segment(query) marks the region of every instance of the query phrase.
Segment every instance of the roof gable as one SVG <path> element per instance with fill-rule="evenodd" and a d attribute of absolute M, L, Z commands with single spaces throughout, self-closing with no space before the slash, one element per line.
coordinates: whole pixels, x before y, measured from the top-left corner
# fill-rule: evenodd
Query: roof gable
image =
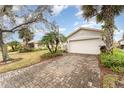
<path fill-rule="evenodd" d="M 78 29 L 73 32 L 69 35 L 68 35 L 67 39 L 68 38 L 72 36 L 80 31 L 84 31 L 82 30 L 89 31 L 97 32 L 101 32 L 103 31 L 99 29 L 89 28 L 83 27 L 79 27 Z"/>

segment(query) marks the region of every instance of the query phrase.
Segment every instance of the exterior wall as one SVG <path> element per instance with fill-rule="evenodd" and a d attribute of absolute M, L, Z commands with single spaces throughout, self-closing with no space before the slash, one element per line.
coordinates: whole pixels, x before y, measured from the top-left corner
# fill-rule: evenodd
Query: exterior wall
<path fill-rule="evenodd" d="M 119 43 L 122 45 L 124 45 L 124 40 Z"/>
<path fill-rule="evenodd" d="M 101 32 L 89 31 L 79 30 L 81 31 L 79 31 L 68 38 L 67 43 L 67 51 L 71 53 L 75 53 L 90 54 L 99 54 L 100 52 L 100 47 L 104 45 L 105 45 L 103 41 L 102 42 Z"/>
<path fill-rule="evenodd" d="M 35 43 L 34 46 L 34 48 L 38 49 L 39 47 L 37 43 Z"/>

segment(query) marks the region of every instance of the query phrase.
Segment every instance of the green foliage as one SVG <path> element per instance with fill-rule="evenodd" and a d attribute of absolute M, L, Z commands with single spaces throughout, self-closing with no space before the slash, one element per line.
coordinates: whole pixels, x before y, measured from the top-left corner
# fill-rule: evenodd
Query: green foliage
<path fill-rule="evenodd" d="M 114 49 L 113 54 L 109 54 L 103 53 L 100 55 L 101 61 L 102 64 L 106 67 L 110 68 L 115 72 L 124 72 L 124 52 L 119 49 Z"/>
<path fill-rule="evenodd" d="M 96 21 L 99 22 L 103 22 L 108 19 L 107 16 L 108 12 L 107 9 L 110 9 L 112 14 L 114 15 L 112 16 L 117 16 L 121 14 L 124 10 L 124 6 L 118 5 L 119 6 L 115 5 L 83 5 L 81 8 L 82 12 L 83 10 L 83 15 L 82 15 L 84 18 L 89 20 L 90 18 L 95 17 L 96 17 Z"/>
<path fill-rule="evenodd" d="M 65 42 L 66 41 L 66 37 L 62 34 L 61 34 L 58 32 L 55 31 L 47 33 L 45 36 L 44 35 L 41 41 L 42 43 L 43 44 L 48 48 L 49 52 L 53 54 L 54 53 L 56 53 L 58 49 L 58 44 L 59 46 L 60 42 Z"/>
<path fill-rule="evenodd" d="M 8 44 L 11 48 L 10 52 L 18 51 L 19 50 L 21 46 L 19 42 L 17 41 L 11 41 L 13 42 L 9 42 Z"/>
<path fill-rule="evenodd" d="M 54 58 L 52 57 L 62 56 L 63 55 L 63 51 L 57 51 L 56 53 L 52 54 L 49 52 L 42 55 L 41 58 L 45 59 Z"/>
<path fill-rule="evenodd" d="M 22 48 L 19 50 L 19 54 L 20 53 L 33 52 L 34 50 L 35 49 L 27 48 Z"/>
<path fill-rule="evenodd" d="M 115 87 L 115 82 L 117 82 L 118 78 L 116 75 L 107 74 L 109 75 L 105 75 L 103 78 L 103 87 L 106 88 Z"/>
<path fill-rule="evenodd" d="M 30 40 L 31 41 L 33 39 L 34 33 L 30 31 L 30 29 L 26 27 L 23 27 L 23 29 L 22 27 L 18 33 L 19 33 L 19 38 L 24 40 L 22 41 L 25 43 L 21 50 L 20 51 L 20 52 L 24 52 L 28 51 L 26 52 L 33 51 L 29 48 L 28 44 Z"/>
<path fill-rule="evenodd" d="M 33 39 L 33 37 L 34 33 L 29 30 L 29 28 L 23 28 L 18 32 L 19 34 L 19 38 L 25 40 L 25 41 L 29 41 Z"/>

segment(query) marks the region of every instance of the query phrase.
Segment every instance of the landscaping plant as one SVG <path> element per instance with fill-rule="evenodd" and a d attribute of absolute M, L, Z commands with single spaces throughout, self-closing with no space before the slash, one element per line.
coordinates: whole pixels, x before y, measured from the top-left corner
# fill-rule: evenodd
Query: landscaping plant
<path fill-rule="evenodd" d="M 8 43 L 7 43 L 11 48 L 10 52 L 11 50 L 11 52 L 18 51 L 21 46 L 19 42 L 17 41 L 12 41 Z"/>
<path fill-rule="evenodd" d="M 53 54 L 57 52 L 58 50 L 58 46 L 59 48 L 60 44 L 66 41 L 66 38 L 63 34 L 59 33 L 59 30 L 56 24 L 53 23 L 49 26 L 51 26 L 50 29 L 51 31 L 47 33 L 43 36 L 42 41 L 41 39 L 42 44 L 44 44 L 47 48 L 51 54 Z"/>
<path fill-rule="evenodd" d="M 113 52 L 113 54 L 101 53 L 100 57 L 101 61 L 102 64 L 106 67 L 110 68 L 115 72 L 124 72 L 124 52 L 122 50 L 118 49 L 114 49 Z"/>

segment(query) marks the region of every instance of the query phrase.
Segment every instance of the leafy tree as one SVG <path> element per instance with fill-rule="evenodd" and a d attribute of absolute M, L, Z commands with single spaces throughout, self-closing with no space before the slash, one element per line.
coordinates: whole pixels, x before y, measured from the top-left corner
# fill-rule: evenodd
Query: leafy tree
<path fill-rule="evenodd" d="M 43 17 L 47 14 L 51 13 L 51 6 L 32 6 L 35 8 L 31 9 L 33 8 L 30 8 L 30 6 L 19 6 L 5 5 L 1 5 L 0 8 L 0 45 L 2 54 L 3 62 L 5 62 L 6 63 L 9 57 L 8 55 L 6 43 L 5 45 L 3 38 L 5 33 L 13 33 L 20 30 L 20 28 L 22 28 L 23 26 L 32 25 L 30 24 L 41 22 L 45 24 L 48 23 L 48 20 L 47 20 Z M 19 19 L 20 19 L 24 20 L 21 22 L 21 24 Z"/>
<path fill-rule="evenodd" d="M 21 44 L 17 41 L 11 41 L 13 42 L 9 42 L 8 45 L 11 47 L 12 51 L 17 51 L 20 45 Z"/>
<path fill-rule="evenodd" d="M 45 45 L 46 45 L 46 46 L 50 52 L 51 54 L 52 52 L 52 54 L 57 52 L 59 44 L 61 43 L 59 42 L 64 42 L 65 40 L 65 39 L 64 35 L 60 34 L 57 32 L 50 32 L 48 33 L 44 36 L 43 37 L 41 42 Z"/>
<path fill-rule="evenodd" d="M 58 46 L 62 43 L 66 41 L 66 38 L 63 34 L 59 33 L 59 27 L 55 22 L 54 20 L 53 22 L 52 22 L 48 24 L 47 23 L 46 29 L 49 29 L 47 30 L 51 32 L 47 32 L 45 35 L 44 37 L 43 35 L 42 41 L 41 39 L 42 44 L 46 45 L 46 46 L 50 52 L 51 54 L 52 52 L 52 54 L 57 52 L 58 48 Z"/>
<path fill-rule="evenodd" d="M 85 5 L 81 7 L 81 9 L 83 12 L 82 16 L 86 19 L 89 20 L 91 18 L 96 17 L 96 21 L 99 23 L 103 23 L 103 26 L 102 26 L 104 33 L 103 31 L 104 40 L 106 44 L 107 53 L 112 53 L 113 51 L 113 39 L 114 29 L 116 28 L 114 20 L 116 16 L 120 15 L 123 11 L 124 10 L 124 6 L 118 5 L 119 6 L 115 5 Z"/>
<path fill-rule="evenodd" d="M 19 34 L 19 38 L 22 39 L 23 39 L 23 41 L 25 44 L 24 49 L 28 49 L 28 42 L 32 40 L 34 35 L 34 33 L 30 31 L 30 29 L 26 27 L 22 27 L 24 28 L 20 29 Z"/>

